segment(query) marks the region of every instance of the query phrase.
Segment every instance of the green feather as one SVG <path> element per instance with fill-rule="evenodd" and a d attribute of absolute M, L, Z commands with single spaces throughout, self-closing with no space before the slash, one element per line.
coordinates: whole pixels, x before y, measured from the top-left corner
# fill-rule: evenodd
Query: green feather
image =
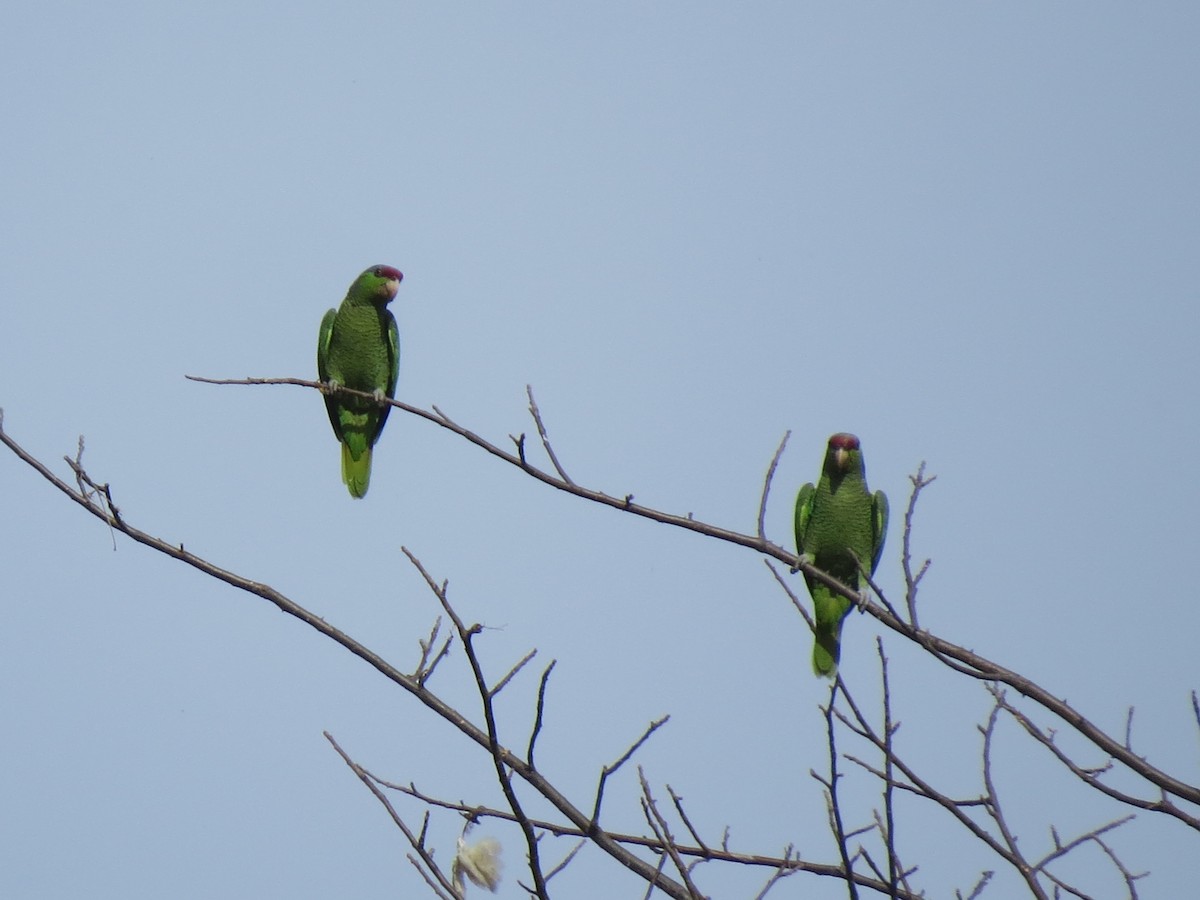
<path fill-rule="evenodd" d="M 859 593 L 867 587 L 859 568 L 860 561 L 873 574 L 880 560 L 887 528 L 888 506 L 886 497 L 882 492 L 870 493 L 867 487 L 862 456 L 857 437 L 840 432 L 830 438 L 820 478 L 816 485 L 809 483 L 801 488 L 797 498 L 794 524 L 798 552 L 815 566 Z M 814 634 L 813 669 L 818 676 L 833 677 L 840 658 L 841 628 L 854 603 L 806 574 L 806 582 L 814 604 Z"/>
<path fill-rule="evenodd" d="M 365 449 L 358 459 L 354 458 L 348 444 L 343 443 L 341 455 L 342 465 L 342 479 L 352 496 L 356 498 L 362 498 L 366 493 L 369 486 L 372 452 L 370 448 Z"/>
<path fill-rule="evenodd" d="M 321 381 L 380 396 L 394 397 L 398 374 L 400 350 L 397 324 L 386 305 L 394 298 L 402 274 L 388 266 L 374 266 L 361 274 L 351 286 L 341 305 L 326 312 L 320 325 L 317 355 L 318 373 Z M 359 499 L 365 495 L 369 485 L 373 446 L 378 440 L 392 407 L 372 399 L 326 394 L 325 405 L 334 434 L 342 444 L 342 478 L 352 496 Z"/>

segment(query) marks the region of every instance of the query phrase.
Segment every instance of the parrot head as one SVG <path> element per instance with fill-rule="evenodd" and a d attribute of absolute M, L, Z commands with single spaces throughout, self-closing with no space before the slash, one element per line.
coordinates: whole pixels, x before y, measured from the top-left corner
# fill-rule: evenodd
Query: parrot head
<path fill-rule="evenodd" d="M 403 276 L 398 269 L 385 265 L 376 265 L 369 268 L 362 273 L 351 287 L 351 292 L 364 294 L 373 301 L 387 305 L 396 295 Z"/>
<path fill-rule="evenodd" d="M 859 439 L 855 435 L 848 433 L 836 433 L 829 438 L 825 464 L 825 470 L 830 477 L 837 481 L 854 469 L 861 469 L 861 456 Z"/>

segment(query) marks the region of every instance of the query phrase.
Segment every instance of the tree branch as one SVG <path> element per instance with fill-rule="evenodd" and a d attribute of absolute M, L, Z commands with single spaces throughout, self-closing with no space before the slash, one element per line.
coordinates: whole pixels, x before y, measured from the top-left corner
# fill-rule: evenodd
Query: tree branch
<path fill-rule="evenodd" d="M 678 900 L 690 900 L 686 888 L 627 850 L 600 829 L 549 782 L 523 760 L 503 747 L 494 748 L 488 733 L 476 726 L 417 679 L 405 674 L 368 648 L 268 585 L 250 580 L 220 567 L 197 555 L 132 526 L 126 519 L 112 512 L 111 494 L 106 494 L 108 507 L 93 501 L 57 477 L 0 429 L 0 440 L 62 493 L 86 511 L 136 542 L 186 564 L 215 579 L 265 600 L 342 646 L 417 699 L 437 715 L 454 726 L 469 739 L 489 753 L 498 753 L 500 761 L 534 789 L 601 849 L 627 868 Z"/>

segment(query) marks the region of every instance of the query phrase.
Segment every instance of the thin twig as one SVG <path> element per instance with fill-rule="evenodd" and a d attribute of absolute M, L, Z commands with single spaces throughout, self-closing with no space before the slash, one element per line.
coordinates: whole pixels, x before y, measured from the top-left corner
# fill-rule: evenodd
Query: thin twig
<path fill-rule="evenodd" d="M 536 656 L 537 652 L 536 647 L 513 666 L 508 673 L 499 680 L 488 692 L 489 697 L 494 697 L 503 689 L 522 668 Z"/>
<path fill-rule="evenodd" d="M 757 522 L 757 534 L 759 539 L 765 543 L 765 516 L 771 484 L 779 461 L 790 437 L 791 431 L 787 430 L 776 450 L 769 465 L 764 481 L 759 508 Z"/>
<path fill-rule="evenodd" d="M 986 725 L 979 728 L 984 738 L 982 753 L 982 775 L 984 783 L 986 800 L 985 809 L 996 824 L 1011 858 L 1016 861 L 1014 867 L 1025 881 L 1032 895 L 1043 900 L 1048 897 L 1037 879 L 1037 871 L 1025 858 L 1017 846 L 1017 839 L 1011 831 L 1004 813 L 992 775 L 992 744 L 1000 710 L 999 705 L 995 705 L 990 713 Z"/>
<path fill-rule="evenodd" d="M 676 845 L 680 855 L 750 866 L 772 868 L 782 867 L 825 877 L 845 877 L 842 864 L 834 865 L 802 861 L 798 856 L 784 857 L 740 853 L 729 848 L 729 828 L 725 829 L 720 848 Z M 420 791 L 413 784 L 405 785 L 391 782 L 371 774 L 378 785 L 404 794 L 434 807 L 455 811 L 475 819 L 489 818 L 507 822 L 516 822 L 510 811 L 436 798 Z M 618 832 L 605 832 L 614 840 L 622 844 L 644 848 L 665 857 L 666 851 L 657 838 Z M 556 836 L 587 837 L 588 832 L 566 824 L 537 819 L 530 820 L 537 829 Z M 889 893 L 885 881 L 868 878 L 855 872 L 855 880 L 859 886 L 881 893 Z M 898 896 L 903 900 L 917 900 L 918 895 L 901 891 Z"/>
<path fill-rule="evenodd" d="M 977 900 L 981 895 L 983 891 L 994 876 L 994 870 L 985 870 L 981 874 L 978 880 L 969 895 L 965 898 L 962 897 L 961 892 L 956 890 L 956 897 L 960 900 Z"/>
<path fill-rule="evenodd" d="M 1021 861 L 1012 855 L 1007 848 L 965 813 L 964 809 L 984 804 L 980 800 L 967 801 L 955 800 L 933 787 L 929 782 L 922 778 L 892 749 L 891 759 L 893 766 L 903 774 L 909 783 L 896 782 L 896 787 L 909 790 L 913 794 L 934 802 L 948 812 L 967 830 L 1015 868 L 1019 868 Z M 855 717 L 853 722 L 836 710 L 834 715 L 856 734 L 867 740 L 882 753 L 885 747 L 884 741 L 874 730 L 843 683 L 842 694 Z M 865 764 L 858 760 L 853 760 L 866 769 Z M 886 777 L 885 773 L 878 773 L 878 777 Z"/>
<path fill-rule="evenodd" d="M 1028 734 L 1045 747 L 1071 772 L 1087 785 L 1129 806 L 1170 815 L 1200 832 L 1200 817 L 1192 815 L 1175 804 L 1162 793 L 1157 800 L 1145 800 L 1114 788 L 1101 780 L 1101 776 L 1109 772 L 1113 766 L 1111 760 L 1105 765 L 1086 768 L 1081 766 L 1072 759 L 1059 747 L 1052 734 L 1039 727 L 1027 716 L 1011 704 L 1000 690 L 989 684 L 989 689 L 997 704 L 1023 727 Z"/>
<path fill-rule="evenodd" d="M 912 572 L 911 542 L 913 518 L 918 497 L 923 490 L 938 477 L 932 476 L 928 478 L 924 477 L 926 463 L 922 460 L 915 475 L 908 476 L 914 487 L 910 495 L 905 514 L 902 541 L 902 564 L 906 586 L 906 601 L 909 617 L 909 624 L 914 630 L 919 628 L 916 609 L 916 602 L 918 585 L 931 564 L 929 559 L 925 560 L 916 574 Z"/>
<path fill-rule="evenodd" d="M 551 868 L 545 875 L 545 880 L 548 882 L 557 874 L 566 868 L 566 867 L 587 843 L 586 839 L 580 839 L 560 862 Z"/>
<path fill-rule="evenodd" d="M 603 767 L 598 781 L 592 816 L 593 826 L 598 826 L 605 785 L 608 777 L 621 768 L 658 728 L 667 723 L 671 717 L 668 715 L 652 722 L 638 739 L 613 763 Z"/>
<path fill-rule="evenodd" d="M 771 572 L 779 584 L 788 596 L 794 607 L 800 614 L 811 632 L 815 635 L 815 622 L 798 596 L 791 588 L 788 583 L 769 559 L 762 561 Z"/>
<path fill-rule="evenodd" d="M 827 803 L 831 829 L 839 852 L 841 856 L 848 896 L 853 900 L 859 896 L 853 875 L 853 869 L 849 853 L 848 841 L 843 822 L 838 793 L 838 782 L 841 777 L 837 763 L 837 744 L 833 716 L 837 694 L 842 685 L 842 677 L 836 674 L 827 703 L 822 709 L 826 724 L 830 779 L 826 782 L 827 794 Z"/>
<path fill-rule="evenodd" d="M 676 794 L 669 783 L 666 786 L 670 797 L 681 820 L 689 832 L 698 847 L 705 851 L 708 849 L 706 844 L 700 837 L 685 811 L 682 804 L 682 797 Z"/>
<path fill-rule="evenodd" d="M 445 875 L 435 861 L 431 852 L 426 849 L 424 838 L 424 827 L 420 836 L 414 834 L 399 815 L 387 797 L 376 785 L 371 776 L 348 755 L 328 731 L 324 731 L 324 736 L 351 770 L 366 786 L 385 808 L 393 821 L 400 829 L 419 856 L 426 870 L 417 866 L 424 876 L 427 872 L 432 875 L 438 885 L 448 891 L 452 897 L 457 895 L 452 879 Z M 431 887 L 437 888 L 426 876 Z"/>
<path fill-rule="evenodd" d="M 440 900 L 461 900 L 460 896 L 456 892 L 454 896 L 449 896 L 444 893 L 430 874 L 421 864 L 419 860 L 410 853 L 405 857 L 414 867 L 426 883 Z"/>
<path fill-rule="evenodd" d="M 884 821 L 882 825 L 882 834 L 887 852 L 888 872 L 887 882 L 894 892 L 899 886 L 901 869 L 895 845 L 894 786 L 894 774 L 892 765 L 893 749 L 893 737 L 899 725 L 893 725 L 891 708 L 890 681 L 888 674 L 888 660 L 883 647 L 882 638 L 876 637 L 877 653 L 880 663 L 880 669 L 883 694 L 883 735 L 884 747 L 882 752 L 884 760 Z"/>
<path fill-rule="evenodd" d="M 763 900 L 772 887 L 784 878 L 795 873 L 796 869 L 785 866 L 781 866 L 775 870 L 759 892 L 755 896 L 754 900 Z M 794 852 L 794 846 L 790 844 L 785 848 L 784 861 L 790 862 Z"/>
<path fill-rule="evenodd" d="M 1135 882 L 1147 876 L 1150 872 L 1146 871 L 1134 874 L 1126 867 L 1108 844 L 1097 836 L 1092 839 L 1107 856 L 1124 879 L 1130 900 L 1137 900 L 1137 892 Z"/>
<path fill-rule="evenodd" d="M 1104 834 L 1137 818 L 1134 814 L 1129 814 L 1097 827 L 1067 842 L 1062 842 L 1055 829 L 1051 827 L 1052 839 L 1055 847 L 1041 859 L 1033 865 L 1034 870 L 1043 871 L 1052 862 L 1065 856 L 1072 851 L 1086 843 L 1092 842 Z"/>
<path fill-rule="evenodd" d="M 535 719 L 530 736 L 526 756 L 528 764 L 531 769 L 536 769 L 534 758 L 534 751 L 536 742 L 544 723 L 545 695 L 550 675 L 556 664 L 556 660 L 552 660 L 542 674 L 539 684 L 537 695 Z"/>
<path fill-rule="evenodd" d="M 564 470 L 556 456 L 548 439 L 547 432 L 533 394 L 531 385 L 526 385 L 529 402 L 529 410 L 534 420 L 544 448 L 555 470 L 561 479 L 570 486 L 576 484 Z"/>
<path fill-rule="evenodd" d="M 704 896 L 691 879 L 690 868 L 683 860 L 666 821 L 659 811 L 646 778 L 643 768 L 639 765 L 637 769 L 643 796 L 642 807 L 648 824 L 661 841 L 664 848 L 674 864 L 683 882 L 692 896 L 698 900 L 704 900 Z"/>
<path fill-rule="evenodd" d="M 496 770 L 498 782 L 526 840 L 528 866 L 534 881 L 534 893 L 542 900 L 550 900 L 541 868 L 537 834 L 516 794 L 506 759 L 510 754 L 500 746 L 493 702 L 493 692 L 489 690 L 482 667 L 474 648 L 473 639 L 480 631 L 478 624 L 468 627 L 450 604 L 446 594 L 445 583 L 438 585 L 411 551 L 402 546 L 401 550 L 425 579 L 454 625 L 472 671 L 481 701 L 485 720 L 488 746 Z M 527 657 L 512 670 L 519 668 L 531 657 Z"/>
<path fill-rule="evenodd" d="M 658 857 L 658 861 L 656 870 L 660 875 L 664 872 L 666 863 L 669 857 L 666 852 L 661 852 Z M 654 892 L 654 883 L 647 883 L 646 891 L 643 896 L 643 900 L 650 900 Z"/>
<path fill-rule="evenodd" d="M 442 659 L 447 658 L 453 638 L 453 634 L 447 637 L 438 651 L 430 658 L 431 650 L 436 643 L 440 632 L 442 621 L 440 615 L 434 622 L 428 639 L 418 641 L 422 652 L 418 665 L 413 675 L 420 685 L 425 685 Z"/>

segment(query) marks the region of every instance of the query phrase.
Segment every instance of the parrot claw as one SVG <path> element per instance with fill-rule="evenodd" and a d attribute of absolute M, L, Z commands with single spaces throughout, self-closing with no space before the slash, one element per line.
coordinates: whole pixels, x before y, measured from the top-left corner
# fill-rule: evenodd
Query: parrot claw
<path fill-rule="evenodd" d="M 869 591 L 864 589 L 858 593 L 857 603 L 856 604 L 860 612 L 865 611 L 869 601 Z"/>
<path fill-rule="evenodd" d="M 807 553 L 801 553 L 798 558 L 798 563 L 803 564 L 811 565 L 813 561 L 812 557 Z M 790 568 L 790 573 L 794 574 L 799 571 L 799 566 L 794 566 Z"/>

